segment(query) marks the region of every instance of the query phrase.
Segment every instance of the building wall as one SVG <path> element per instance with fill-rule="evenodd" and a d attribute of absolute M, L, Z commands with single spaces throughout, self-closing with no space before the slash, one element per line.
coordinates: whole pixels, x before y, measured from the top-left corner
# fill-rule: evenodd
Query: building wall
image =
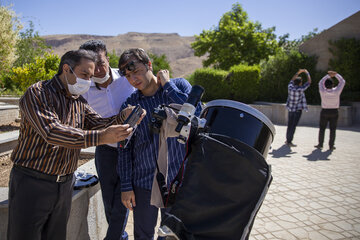
<path fill-rule="evenodd" d="M 354 14 L 326 30 L 325 30 L 316 36 L 303 43 L 300 47 L 300 51 L 309 55 L 315 55 L 319 57 L 317 67 L 318 70 L 324 70 L 324 71 L 328 70 L 328 63 L 332 56 L 332 55 L 329 51 L 329 40 L 337 40 L 343 38 L 353 38 L 360 39 L 360 10 Z"/>

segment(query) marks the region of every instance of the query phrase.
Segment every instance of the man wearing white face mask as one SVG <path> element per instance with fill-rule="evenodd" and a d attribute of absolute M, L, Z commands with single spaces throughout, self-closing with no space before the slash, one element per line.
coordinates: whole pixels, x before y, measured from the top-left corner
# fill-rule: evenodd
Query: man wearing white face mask
<path fill-rule="evenodd" d="M 108 117 L 118 113 L 123 103 L 135 89 L 130 84 L 125 77 L 121 77 L 117 70 L 110 68 L 109 63 L 109 59 L 105 43 L 100 40 L 89 40 L 80 46 L 80 49 L 90 50 L 95 52 L 98 58 L 95 67 L 94 74 L 90 88 L 83 96 L 92 108 L 103 117 Z M 124 240 L 128 239 L 128 234 L 124 231 L 127 221 L 128 211 L 121 201 L 121 187 L 119 175 L 117 173 L 117 158 L 118 156 L 117 143 L 96 146 L 95 157 L 95 164 L 100 181 L 106 218 L 108 223 L 108 228 L 105 240 Z"/>
<path fill-rule="evenodd" d="M 61 59 L 58 72 L 52 79 L 38 82 L 29 87 L 19 101 L 19 105 L 21 116 L 21 122 L 18 143 L 12 152 L 11 159 L 14 163 L 11 171 L 9 185 L 9 214 L 7 238 L 11 240 L 30 239 L 42 239 L 65 240 L 67 223 L 70 212 L 74 180 L 73 174 L 76 169 L 81 148 L 85 148 L 124 140 L 133 130 L 127 125 L 121 125 L 132 110 L 128 108 L 112 117 L 103 118 L 99 115 L 89 106 L 81 95 L 89 89 L 90 78 L 94 75 L 96 56 L 92 51 L 78 50 L 65 53 Z"/>

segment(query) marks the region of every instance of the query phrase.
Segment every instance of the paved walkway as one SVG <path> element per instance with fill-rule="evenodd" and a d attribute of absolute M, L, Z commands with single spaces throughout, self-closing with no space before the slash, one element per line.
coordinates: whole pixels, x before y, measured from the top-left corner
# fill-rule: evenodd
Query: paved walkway
<path fill-rule="evenodd" d="M 318 150 L 313 147 L 317 142 L 318 128 L 308 127 L 297 127 L 293 142 L 299 146 L 290 149 L 284 145 L 286 126 L 276 126 L 277 133 L 268 156 L 268 162 L 272 165 L 273 181 L 263 204 L 257 216 L 251 233 L 250 240 L 273 239 L 310 239 L 314 240 L 333 239 L 360 239 L 360 127 L 338 130 L 336 138 L 336 151 L 328 151 L 327 146 L 322 150 Z M 133 240 L 132 218 L 131 214 L 126 229 L 130 236 Z M 324 140 L 328 141 L 329 133 L 327 129 Z"/>
<path fill-rule="evenodd" d="M 295 134 L 294 141 L 298 146 L 291 149 L 284 145 L 286 130 L 286 126 L 276 126 L 277 134 L 269 154 L 268 161 L 272 166 L 273 175 L 274 179 L 261 209 L 257 216 L 250 239 L 254 240 L 267 239 L 312 239 L 316 240 L 329 239 L 360 239 L 360 127 L 349 130 L 338 130 L 335 145 L 337 149 L 332 152 L 328 150 L 327 144 L 323 151 L 313 148 L 317 144 L 318 128 L 306 127 L 298 127 Z M 328 141 L 329 131 L 325 133 L 325 140 Z"/>

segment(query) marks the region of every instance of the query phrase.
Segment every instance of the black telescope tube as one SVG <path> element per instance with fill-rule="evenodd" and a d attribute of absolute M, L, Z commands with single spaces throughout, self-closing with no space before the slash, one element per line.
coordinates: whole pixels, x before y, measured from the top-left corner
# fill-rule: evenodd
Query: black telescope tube
<path fill-rule="evenodd" d="M 197 105 L 202 97 L 204 90 L 204 88 L 198 85 L 194 85 L 192 88 L 186 101 L 183 105 L 187 103 L 193 106 L 194 106 L 195 109 Z M 177 119 L 178 123 L 178 124 L 175 130 L 176 132 L 180 132 L 183 126 L 189 122 L 190 120 L 188 117 L 188 116 L 179 115 Z M 183 109 L 180 109 L 180 113 L 181 111 Z"/>
<path fill-rule="evenodd" d="M 202 97 L 204 90 L 204 88 L 198 85 L 194 85 L 191 90 L 191 92 L 190 92 L 187 100 L 186 103 L 188 103 L 192 105 L 196 108 L 196 107 L 198 103 Z"/>

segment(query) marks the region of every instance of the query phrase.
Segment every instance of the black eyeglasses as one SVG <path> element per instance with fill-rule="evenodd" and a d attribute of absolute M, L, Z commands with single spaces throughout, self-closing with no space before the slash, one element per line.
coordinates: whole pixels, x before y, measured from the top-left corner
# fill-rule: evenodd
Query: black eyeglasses
<path fill-rule="evenodd" d="M 126 74 L 126 70 L 130 71 L 131 72 L 135 70 L 136 68 L 135 63 L 139 62 L 137 61 L 133 61 L 133 60 L 129 62 L 125 65 L 125 66 L 119 69 L 119 73 L 121 76 L 125 76 Z"/>

